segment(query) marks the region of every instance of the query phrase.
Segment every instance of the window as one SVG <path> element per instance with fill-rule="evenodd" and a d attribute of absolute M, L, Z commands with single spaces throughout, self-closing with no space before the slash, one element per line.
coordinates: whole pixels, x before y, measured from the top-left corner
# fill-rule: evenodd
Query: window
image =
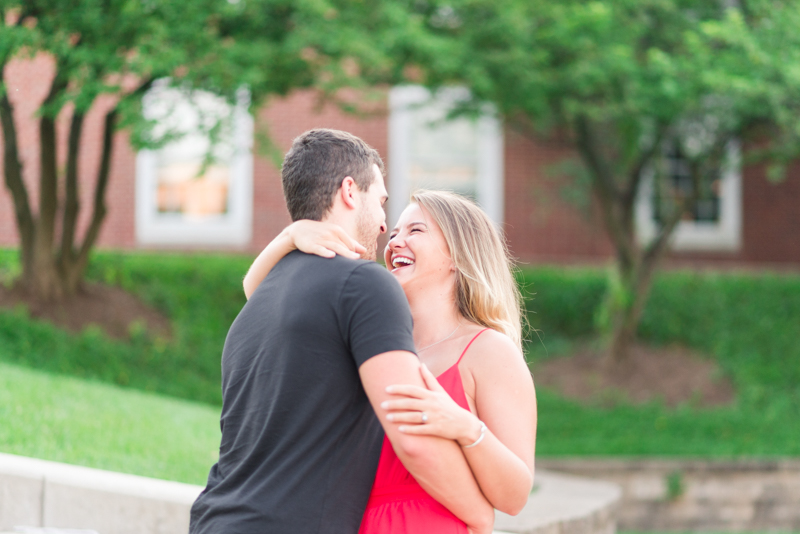
<path fill-rule="evenodd" d="M 671 249 L 679 251 L 738 251 L 741 245 L 741 160 L 739 143 L 733 142 L 728 145 L 726 157 L 721 169 L 702 177 L 695 203 L 677 226 L 671 240 Z M 643 177 L 636 206 L 637 235 L 641 243 L 647 243 L 656 236 L 659 226 L 671 211 L 676 200 L 691 193 L 694 186 L 689 173 L 689 161 L 683 156 L 679 142 L 665 143 L 658 173 L 651 169 Z"/>
<path fill-rule="evenodd" d="M 241 246 L 250 242 L 252 229 L 252 120 L 247 110 L 247 92 L 241 90 L 235 105 L 230 105 L 225 99 L 204 91 L 187 92 L 167 85 L 165 80 L 154 86 L 145 96 L 143 104 L 145 118 L 155 121 L 154 137 L 175 136 L 174 140 L 155 150 L 142 150 L 137 156 L 136 189 L 136 233 L 139 243 L 156 245 Z"/>
<path fill-rule="evenodd" d="M 444 89 L 433 95 L 426 89 L 418 86 L 404 86 L 392 89 L 389 100 L 391 113 L 389 123 L 389 222 L 394 225 L 407 203 L 412 192 L 418 188 L 451 190 L 475 199 L 497 224 L 503 221 L 503 140 L 500 122 L 489 109 L 479 118 L 460 117 L 452 120 L 445 120 L 449 111 L 460 101 L 468 97 L 469 93 L 463 88 Z"/>

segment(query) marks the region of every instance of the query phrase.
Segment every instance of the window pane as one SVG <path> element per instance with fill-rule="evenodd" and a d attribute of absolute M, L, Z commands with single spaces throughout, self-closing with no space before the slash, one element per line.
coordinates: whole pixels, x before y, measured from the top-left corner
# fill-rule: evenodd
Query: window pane
<path fill-rule="evenodd" d="M 679 142 L 670 143 L 664 151 L 656 173 L 656 183 L 653 189 L 653 219 L 659 223 L 665 222 L 684 199 L 696 195 L 696 199 L 688 208 L 682 216 L 682 220 L 689 221 L 717 223 L 720 218 L 720 200 L 721 176 L 720 169 L 716 169 L 712 172 L 706 172 L 701 175 L 698 184 L 694 184 L 689 160 L 684 157 Z"/>
<path fill-rule="evenodd" d="M 201 91 L 188 92 L 162 86 L 154 89 L 148 93 L 146 104 L 146 118 L 157 121 L 154 131 L 157 140 L 166 137 L 175 139 L 156 151 L 156 188 L 154 201 L 157 212 L 179 214 L 189 218 L 201 218 L 224 215 L 228 212 L 231 166 L 234 151 L 232 128 L 233 107 L 220 97 Z"/>
<path fill-rule="evenodd" d="M 411 191 L 421 188 L 432 189 L 448 189 L 475 198 L 477 190 L 478 162 L 478 135 L 476 123 L 468 117 L 445 121 L 448 105 L 440 101 L 435 101 L 413 109 L 412 118 L 410 177 Z"/>

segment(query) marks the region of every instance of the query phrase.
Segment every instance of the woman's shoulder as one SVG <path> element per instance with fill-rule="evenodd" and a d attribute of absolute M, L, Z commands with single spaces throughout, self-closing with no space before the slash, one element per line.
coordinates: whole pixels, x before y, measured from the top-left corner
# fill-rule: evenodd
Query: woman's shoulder
<path fill-rule="evenodd" d="M 503 374 L 507 372 L 517 373 L 522 369 L 527 369 L 527 365 L 523 356 L 515 342 L 507 335 L 491 328 L 481 332 L 483 327 L 475 327 L 475 334 L 480 333 L 474 340 L 464 357 L 465 362 L 469 368 L 475 371 L 488 371 Z"/>

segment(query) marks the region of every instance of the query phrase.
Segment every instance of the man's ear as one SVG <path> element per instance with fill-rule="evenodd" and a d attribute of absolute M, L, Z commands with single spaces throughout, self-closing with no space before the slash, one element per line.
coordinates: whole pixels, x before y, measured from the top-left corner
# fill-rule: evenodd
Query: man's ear
<path fill-rule="evenodd" d="M 357 195 L 360 191 L 357 185 L 352 177 L 346 176 L 343 180 L 339 192 L 340 197 L 343 203 L 350 209 L 357 209 L 358 205 Z"/>

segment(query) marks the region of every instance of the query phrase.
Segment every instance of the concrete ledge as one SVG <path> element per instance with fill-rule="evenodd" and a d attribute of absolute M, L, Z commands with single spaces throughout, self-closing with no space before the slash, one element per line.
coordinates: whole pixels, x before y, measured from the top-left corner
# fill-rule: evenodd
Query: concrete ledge
<path fill-rule="evenodd" d="M 673 458 L 655 459 L 633 458 L 556 458 L 550 459 L 537 459 L 538 466 L 583 477 L 588 477 L 614 482 L 622 488 L 618 517 L 620 529 L 635 531 L 677 531 L 681 532 L 710 531 L 725 532 L 800 531 L 800 460 L 795 458 L 773 459 L 690 459 Z"/>
<path fill-rule="evenodd" d="M 573 476 L 553 473 L 537 469 L 536 476 L 536 489 L 521 513 L 514 517 L 498 512 L 495 525 L 498 531 L 520 534 L 613 534 L 616 530 L 616 507 L 621 495 L 619 487 L 612 483 L 589 480 Z"/>
<path fill-rule="evenodd" d="M 111 472 L 0 453 L 0 531 L 11 531 L 17 525 L 63 529 L 89 529 L 104 534 L 184 534 L 188 532 L 190 507 L 203 487 Z M 612 483 L 583 479 L 573 476 L 540 471 L 536 474 L 537 488 L 520 514 L 512 517 L 498 512 L 496 523 L 497 533 L 532 534 L 614 534 L 616 527 L 615 506 L 620 497 L 620 489 Z"/>
<path fill-rule="evenodd" d="M 96 530 L 102 534 L 172 534 L 188 532 L 189 510 L 202 487 L 64 464 L 0 453 L 0 530 L 11 530 L 15 525 Z"/>

